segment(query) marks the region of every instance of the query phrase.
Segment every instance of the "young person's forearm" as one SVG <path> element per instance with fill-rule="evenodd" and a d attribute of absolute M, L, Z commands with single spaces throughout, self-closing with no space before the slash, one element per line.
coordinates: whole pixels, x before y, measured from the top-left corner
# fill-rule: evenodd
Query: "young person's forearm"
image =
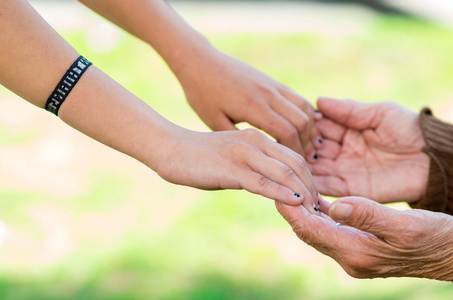
<path fill-rule="evenodd" d="M 213 49 L 210 43 L 206 38 L 191 27 L 163 0 L 132 0 L 128 1 L 120 0 L 79 0 L 80 2 L 125 30 L 151 45 L 163 58 L 176 74 L 190 61 L 191 57 L 199 56 L 201 52 Z"/>
<path fill-rule="evenodd" d="M 156 113 L 153 109 L 122 87 L 94 66 L 90 66 L 82 76 L 61 106 L 59 111 L 59 115 L 61 119 L 76 129 L 111 147 L 129 155 L 152 167 L 154 161 L 151 157 L 158 151 L 153 145 L 154 141 L 158 141 L 162 145 L 169 130 L 176 127 Z M 60 80 L 79 54 L 45 22 L 25 0 L 1 1 L 0 6 L 0 27 L 4 29 L 0 37 L 0 83 L 26 100 L 42 108 Z"/>
<path fill-rule="evenodd" d="M 0 1 L 0 27 L 3 31 L 0 35 L 0 83 L 18 95 L 43 109 L 47 99 L 63 75 L 79 54 L 47 24 L 25 0 Z"/>
<path fill-rule="evenodd" d="M 262 134 L 254 130 L 217 133 L 201 133 L 183 129 L 164 119 L 146 104 L 115 82 L 95 66 L 81 68 L 86 71 L 76 79 L 74 73 L 82 74 L 74 69 L 73 75 L 72 91 L 55 100 L 56 107 L 61 104 L 58 113 L 61 119 L 76 129 L 108 146 L 134 157 L 154 170 L 163 178 L 171 182 L 206 189 L 244 189 L 287 204 L 296 205 L 303 203 L 306 208 L 315 213 L 316 190 L 303 158 L 289 149 L 270 140 Z M 0 38 L 0 83 L 37 106 L 44 107 L 50 95 L 79 54 L 69 45 L 43 20 L 25 0 L 0 1 L 0 27 L 4 30 Z M 172 45 L 171 37 L 166 43 L 166 38 L 158 37 L 158 44 Z M 185 40 L 184 33 L 169 30 L 180 38 Z M 181 47 L 178 51 L 187 50 Z"/>
<path fill-rule="evenodd" d="M 82 77 L 61 107 L 58 116 L 69 125 L 106 145 L 137 159 L 150 167 L 154 170 L 162 149 L 166 149 L 166 141 L 178 127 L 162 117 L 149 106 L 113 80 L 95 66 L 91 66 Z"/>

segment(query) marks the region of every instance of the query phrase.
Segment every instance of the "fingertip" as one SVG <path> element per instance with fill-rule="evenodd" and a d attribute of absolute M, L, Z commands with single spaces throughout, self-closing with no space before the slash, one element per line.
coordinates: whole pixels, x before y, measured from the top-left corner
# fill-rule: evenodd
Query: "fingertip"
<path fill-rule="evenodd" d="M 314 142 L 310 141 L 309 141 L 304 148 L 304 151 L 302 155 L 307 162 L 310 163 L 314 163 L 319 159 L 319 155 L 317 151 L 318 151 L 318 147 L 315 147 Z"/>
<path fill-rule="evenodd" d="M 316 149 L 318 149 L 322 148 L 324 143 L 324 139 L 319 135 L 314 135 L 313 140 L 312 142 Z"/>
<path fill-rule="evenodd" d="M 331 203 L 327 201 L 323 198 L 321 194 L 318 193 L 318 207 L 319 207 L 321 212 L 327 215 L 331 215 L 330 214 Z"/>
<path fill-rule="evenodd" d="M 314 116 L 314 120 L 317 121 L 321 120 L 323 117 L 323 115 L 320 111 L 316 110 L 315 111 Z"/>
<path fill-rule="evenodd" d="M 303 203 L 305 198 L 302 194 L 295 192 L 292 193 L 294 194 L 290 197 L 286 197 L 283 202 L 286 204 L 293 206 L 299 205 Z"/>
<path fill-rule="evenodd" d="M 360 217 L 367 216 L 369 212 L 379 207 L 376 206 L 383 206 L 372 200 L 366 198 L 354 196 L 340 198 L 333 202 L 331 205 L 329 213 L 334 220 L 352 223 L 355 223 L 357 218 Z"/>
<path fill-rule="evenodd" d="M 311 153 L 310 157 L 310 161 L 313 162 L 317 162 L 319 158 L 319 155 L 316 150 L 313 150 Z"/>
<path fill-rule="evenodd" d="M 325 115 L 327 111 L 328 113 L 328 109 L 334 107 L 337 102 L 342 101 L 342 100 L 335 98 L 322 96 L 317 99 L 317 105 L 319 112 Z"/>
<path fill-rule="evenodd" d="M 304 195 L 298 192 L 294 192 L 292 191 L 288 188 L 281 185 L 277 192 L 276 196 L 271 198 L 272 199 L 273 199 L 277 202 L 282 204 L 283 205 L 296 206 L 301 205 L 304 201 L 305 198 Z"/>
<path fill-rule="evenodd" d="M 329 210 L 329 214 L 332 219 L 339 222 L 344 222 L 348 220 L 351 216 L 353 212 L 353 205 L 339 201 L 335 201 L 331 206 Z"/>

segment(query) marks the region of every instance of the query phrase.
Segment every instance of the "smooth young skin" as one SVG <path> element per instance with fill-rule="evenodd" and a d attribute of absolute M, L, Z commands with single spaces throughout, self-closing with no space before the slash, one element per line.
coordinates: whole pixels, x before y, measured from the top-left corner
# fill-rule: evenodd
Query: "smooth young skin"
<path fill-rule="evenodd" d="M 425 144 L 420 127 L 418 115 L 411 111 L 394 103 L 363 103 L 351 100 L 341 100 L 325 98 L 320 98 L 317 103 L 319 111 L 323 114 L 324 118 L 320 120 L 316 124 L 324 138 L 324 146 L 319 152 L 320 159 L 309 166 L 320 193 L 338 197 L 355 195 L 370 198 L 381 203 L 404 201 L 411 203 L 421 199 L 425 192 L 428 179 L 429 167 L 429 156 L 421 151 Z"/>
<path fill-rule="evenodd" d="M 319 251 L 335 260 L 350 275 L 357 278 L 397 277 L 417 277 L 448 281 L 453 281 L 453 217 L 442 213 L 438 213 L 422 210 L 415 210 L 400 211 L 387 207 L 368 199 L 356 197 L 345 197 L 333 202 L 331 206 L 324 202 L 321 206 L 323 215 L 310 214 L 303 206 L 290 206 L 280 203 L 276 203 L 277 208 L 282 215 L 289 223 L 299 238 Z M 340 222 L 342 226 L 336 226 L 336 222 Z"/>
<path fill-rule="evenodd" d="M 316 196 L 315 189 L 303 157 L 287 148 L 268 139 L 262 134 L 254 130 L 207 133 L 193 132 L 179 127 L 166 120 L 147 105 L 118 84 L 93 65 L 87 70 L 61 107 L 59 113 L 60 118 L 71 126 L 91 137 L 144 163 L 168 181 L 203 189 L 245 189 L 272 199 L 294 205 L 302 203 L 312 212 Z M 72 47 L 68 44 L 47 24 L 25 0 L 0 1 L 0 26 L 3 30 L 0 36 L 0 83 L 33 104 L 42 108 L 51 93 L 66 71 L 79 55 Z M 294 192 L 300 193 L 302 197 L 294 197 Z"/>
<path fill-rule="evenodd" d="M 268 76 L 245 63 L 218 51 L 210 44 L 208 40 L 182 20 L 164 0 L 78 0 L 88 7 L 149 44 L 162 56 L 176 76 L 184 89 L 188 102 L 206 124 L 213 130 L 236 130 L 235 123 L 246 122 L 263 130 L 272 136 L 279 142 L 304 156 L 309 160 L 314 160 L 315 151 L 323 145 L 319 142 L 320 134 L 314 125 L 314 109 L 307 101 L 287 87 L 277 82 Z"/>

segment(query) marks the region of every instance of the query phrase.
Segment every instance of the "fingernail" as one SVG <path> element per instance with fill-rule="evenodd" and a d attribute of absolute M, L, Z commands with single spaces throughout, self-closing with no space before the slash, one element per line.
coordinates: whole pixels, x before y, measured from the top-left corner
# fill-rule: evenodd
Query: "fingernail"
<path fill-rule="evenodd" d="M 318 159 L 318 155 L 315 151 L 312 155 L 312 158 L 316 160 Z"/>
<path fill-rule="evenodd" d="M 313 209 L 317 212 L 319 212 L 319 208 L 314 204 L 313 205 Z"/>
<path fill-rule="evenodd" d="M 335 202 L 330 210 L 330 214 L 333 219 L 338 220 L 345 220 L 349 219 L 352 214 L 353 210 L 353 206 L 349 204 L 343 203 L 341 203 L 335 204 Z"/>
<path fill-rule="evenodd" d="M 319 113 L 319 110 L 315 109 L 315 111 L 314 109 L 315 113 Z"/>
<path fill-rule="evenodd" d="M 321 137 L 318 137 L 317 140 L 318 144 L 322 145 L 323 143 L 323 141 Z"/>
<path fill-rule="evenodd" d="M 302 196 L 298 193 L 294 193 L 294 196 L 298 197 L 298 198 Z"/>

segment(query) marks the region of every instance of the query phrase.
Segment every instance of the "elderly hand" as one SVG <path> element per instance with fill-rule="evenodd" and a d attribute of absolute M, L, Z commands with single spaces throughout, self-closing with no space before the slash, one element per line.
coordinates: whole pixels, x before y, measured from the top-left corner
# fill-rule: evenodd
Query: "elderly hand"
<path fill-rule="evenodd" d="M 348 197 L 337 200 L 330 207 L 324 201 L 321 206 L 323 215 L 310 214 L 303 206 L 288 206 L 280 203 L 276 204 L 279 211 L 292 227 L 300 239 L 337 261 L 348 274 L 357 278 L 396 277 L 418 277 L 449 281 L 453 281 L 453 218 L 445 214 L 421 210 L 399 211 L 382 205 L 367 199 L 356 197 Z M 336 222 L 340 222 L 342 226 L 336 226 Z M 330 213 L 330 217 L 323 213 Z"/>
<path fill-rule="evenodd" d="M 184 89 L 188 102 L 206 124 L 213 130 L 234 130 L 237 123 L 246 122 L 257 128 L 261 129 L 273 137 L 280 143 L 303 155 L 309 160 L 313 161 L 316 156 L 316 148 L 320 148 L 322 143 L 318 130 L 314 125 L 314 108 L 303 98 L 287 87 L 277 82 L 268 76 L 245 63 L 216 50 L 205 51 L 196 61 L 186 62 L 192 66 L 176 73 Z"/>
<path fill-rule="evenodd" d="M 318 100 L 318 108 L 325 118 L 319 120 L 316 124 L 324 138 L 324 145 L 319 151 L 320 160 L 310 165 L 313 176 L 320 193 L 337 197 L 355 195 L 370 198 L 382 203 L 401 201 L 414 202 L 420 199 L 425 194 L 429 170 L 429 157 L 422 150 L 425 144 L 420 127 L 418 115 L 405 108 L 393 103 L 363 103 L 351 100 L 341 100 L 322 98 Z"/>

